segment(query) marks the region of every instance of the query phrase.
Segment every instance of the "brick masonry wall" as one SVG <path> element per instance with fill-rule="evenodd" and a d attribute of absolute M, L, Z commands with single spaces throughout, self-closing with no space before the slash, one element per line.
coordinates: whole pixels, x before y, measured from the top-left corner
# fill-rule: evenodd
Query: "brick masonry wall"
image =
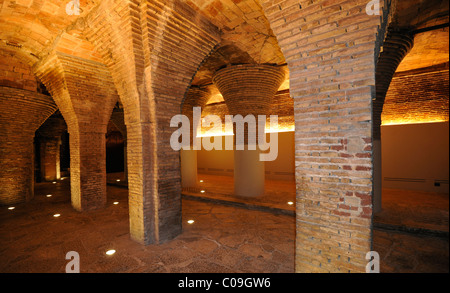
<path fill-rule="evenodd" d="M 209 87 L 190 87 L 189 91 L 187 92 L 186 97 L 183 103 L 182 110 L 182 114 L 188 117 L 191 124 L 191 145 L 192 145 L 197 134 L 197 130 L 194 129 L 193 112 L 193 107 L 200 107 L 202 110 L 202 115 L 211 96 L 211 92 Z"/>
<path fill-rule="evenodd" d="M 375 80 L 376 39 L 381 17 L 366 15 L 367 1 L 318 1 L 262 0 L 262 5 L 287 61 L 290 72 L 290 91 L 295 103 L 294 107 L 296 126 L 296 155 L 297 215 L 296 272 L 365 272 L 366 263 L 365 256 L 372 248 L 372 103 Z"/>
<path fill-rule="evenodd" d="M 442 68 L 430 68 L 418 71 L 401 73 L 394 76 L 385 101 L 382 117 L 383 124 L 389 124 L 442 121 L 449 121 L 449 72 L 448 63 Z"/>
<path fill-rule="evenodd" d="M 0 86 L 0 122 L 0 162 L 1 166 L 0 171 L 0 205 L 7 205 L 26 202 L 32 199 L 34 193 L 33 176 L 34 170 L 33 163 L 34 159 L 33 154 L 33 139 L 36 131 L 46 119 L 54 113 L 57 108 L 51 97 L 39 94 L 35 92 Z"/>
<path fill-rule="evenodd" d="M 23 89 L 29 91 L 37 91 L 37 83 L 31 68 L 26 64 L 18 59 L 5 54 L 0 54 L 0 86 L 17 88 L 18 89 Z"/>

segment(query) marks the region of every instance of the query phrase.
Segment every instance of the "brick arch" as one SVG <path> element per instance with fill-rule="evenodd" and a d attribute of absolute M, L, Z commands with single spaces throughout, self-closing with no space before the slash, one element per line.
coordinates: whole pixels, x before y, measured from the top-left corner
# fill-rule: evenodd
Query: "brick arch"
<path fill-rule="evenodd" d="M 179 154 L 170 148 L 170 136 L 173 131 L 170 127 L 170 119 L 181 112 L 181 105 L 194 75 L 201 63 L 221 39 L 218 30 L 184 3 L 178 0 L 166 1 L 144 1 L 138 5 L 131 1 L 122 1 L 104 1 L 85 18 L 85 28 L 84 33 L 102 55 L 111 73 L 124 108 L 127 129 L 128 169 L 130 220 L 130 231 L 132 239 L 142 244 L 161 243 L 176 237 L 181 231 L 181 187 Z"/>
<path fill-rule="evenodd" d="M 383 46 L 383 50 L 378 59 L 376 70 L 376 98 L 374 102 L 374 138 L 379 139 L 381 138 L 380 127 L 382 122 L 381 117 L 386 95 L 390 86 L 393 77 L 402 60 L 403 60 L 412 48 L 414 44 L 414 37 L 409 30 L 405 30 L 393 29 L 389 29 Z"/>
<path fill-rule="evenodd" d="M 369 1 L 282 1 L 260 0 L 263 9 L 286 60 L 290 72 L 290 93 L 294 101 L 296 129 L 296 181 L 297 189 L 296 272 L 365 272 L 366 263 L 365 256 L 372 248 L 372 199 L 373 195 L 372 134 L 372 101 L 374 97 L 376 57 L 380 45 L 377 41 L 377 34 L 381 24 L 379 16 L 366 15 L 366 7 Z"/>

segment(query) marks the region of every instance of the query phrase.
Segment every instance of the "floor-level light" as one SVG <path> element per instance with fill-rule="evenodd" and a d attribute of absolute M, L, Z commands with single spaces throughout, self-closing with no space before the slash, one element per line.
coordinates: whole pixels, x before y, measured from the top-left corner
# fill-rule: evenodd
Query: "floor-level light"
<path fill-rule="evenodd" d="M 112 256 L 113 255 L 116 253 L 116 250 L 108 250 L 106 253 L 106 255 Z"/>

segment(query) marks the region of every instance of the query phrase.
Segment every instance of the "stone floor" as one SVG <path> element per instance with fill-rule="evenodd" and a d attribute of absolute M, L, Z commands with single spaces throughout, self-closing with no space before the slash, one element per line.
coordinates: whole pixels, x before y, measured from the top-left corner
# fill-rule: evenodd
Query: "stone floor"
<path fill-rule="evenodd" d="M 31 203 L 16 206 L 13 211 L 4 206 L 0 210 L 0 273 L 29 273 L 60 273 L 65 272 L 65 267 L 68 262 L 65 258 L 67 252 L 74 251 L 80 253 L 81 265 L 81 272 L 125 273 L 294 273 L 294 250 L 295 222 L 293 216 L 279 215 L 254 210 L 250 211 L 239 208 L 187 200 L 183 200 L 183 233 L 173 241 L 159 246 L 153 245 L 144 247 L 129 239 L 127 189 L 115 187 L 108 187 L 108 204 L 104 210 L 85 213 L 78 213 L 71 208 L 68 181 L 54 184 L 37 184 L 35 198 Z M 112 248 L 118 252 L 112 256 L 108 256 L 104 253 Z M 186 222 L 191 219 L 196 221 L 191 225 Z M 52 198 L 47 198 L 46 194 L 52 194 Z M 58 219 L 53 216 L 60 213 Z"/>
<path fill-rule="evenodd" d="M 0 273 L 13 272 L 64 272 L 66 264 L 65 256 L 68 251 L 77 251 L 81 255 L 81 272 L 159 273 L 294 273 L 295 217 L 291 215 L 293 208 L 286 203 L 295 199 L 295 187 L 293 183 L 268 181 L 266 188 L 266 197 L 251 201 L 233 197 L 227 190 L 232 188 L 232 181 L 219 184 L 221 177 L 200 177 L 204 181 L 201 189 L 186 191 L 183 200 L 183 233 L 173 241 L 162 245 L 141 246 L 129 239 L 127 189 L 122 187 L 108 186 L 108 203 L 106 209 L 87 213 L 79 213 L 73 210 L 70 204 L 69 181 L 63 181 L 53 184 L 49 183 L 37 184 L 35 199 L 30 203 L 15 206 L 14 211 L 4 207 L 0 207 Z M 383 195 L 384 211 L 375 218 L 374 249 L 380 253 L 382 273 L 396 273 L 449 272 L 448 217 L 448 195 L 386 190 Z M 119 185 L 124 184 L 123 179 L 117 183 L 118 175 L 111 175 L 108 182 Z M 118 251 L 112 256 L 104 255 L 110 248 Z M 194 220 L 194 224 L 188 224 L 187 220 Z"/>

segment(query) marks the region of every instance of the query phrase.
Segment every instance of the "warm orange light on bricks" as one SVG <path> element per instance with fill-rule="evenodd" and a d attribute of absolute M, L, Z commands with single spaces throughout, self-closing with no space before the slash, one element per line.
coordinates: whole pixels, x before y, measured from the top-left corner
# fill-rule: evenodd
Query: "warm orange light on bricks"
<path fill-rule="evenodd" d="M 417 119 L 402 119 L 387 121 L 383 121 L 382 125 L 385 126 L 403 125 L 416 124 L 438 123 L 447 122 L 450 120 L 446 119 L 435 119 L 419 118 Z"/>
<path fill-rule="evenodd" d="M 295 125 L 289 125 L 283 126 L 279 125 L 278 128 L 274 129 L 272 129 L 269 127 L 268 126 L 265 130 L 266 133 L 280 133 L 291 132 L 295 132 Z"/>
<path fill-rule="evenodd" d="M 216 137 L 230 136 L 234 136 L 234 133 L 232 132 L 219 132 L 215 133 L 207 133 L 209 134 L 199 133 L 197 134 L 197 138 L 201 138 Z"/>

